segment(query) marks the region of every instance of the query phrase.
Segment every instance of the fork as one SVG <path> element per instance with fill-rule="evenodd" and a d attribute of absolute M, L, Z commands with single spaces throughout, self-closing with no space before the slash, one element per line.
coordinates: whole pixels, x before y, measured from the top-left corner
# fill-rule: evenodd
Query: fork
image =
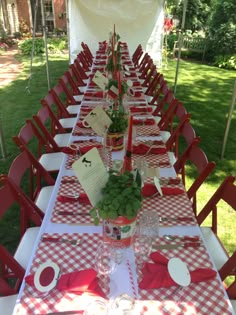
<path fill-rule="evenodd" d="M 44 242 L 59 243 L 69 243 L 73 245 L 79 245 L 81 241 L 82 240 L 70 240 L 62 238 L 48 237 L 44 236 L 46 237 L 42 237 L 41 240 Z"/>

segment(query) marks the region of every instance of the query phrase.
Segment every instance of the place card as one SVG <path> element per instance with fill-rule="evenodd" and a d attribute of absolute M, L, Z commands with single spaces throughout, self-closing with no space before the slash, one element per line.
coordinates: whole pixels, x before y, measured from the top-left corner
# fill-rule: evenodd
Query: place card
<path fill-rule="evenodd" d="M 101 190 L 105 185 L 107 181 L 109 176 L 101 158 L 97 148 L 93 148 L 79 159 L 71 165 L 81 185 L 85 191 L 92 205 L 95 206 L 101 198 L 102 196 Z"/>
<path fill-rule="evenodd" d="M 108 83 L 108 81 L 107 77 L 104 76 L 101 72 L 97 70 L 93 78 L 93 82 L 104 91 L 106 90 L 106 87 Z"/>
<path fill-rule="evenodd" d="M 96 134 L 100 136 L 104 136 L 112 122 L 112 121 L 110 118 L 103 109 L 102 106 L 97 106 L 87 115 L 86 115 L 83 120 L 83 124 L 86 128 L 86 126 L 91 127 Z"/>

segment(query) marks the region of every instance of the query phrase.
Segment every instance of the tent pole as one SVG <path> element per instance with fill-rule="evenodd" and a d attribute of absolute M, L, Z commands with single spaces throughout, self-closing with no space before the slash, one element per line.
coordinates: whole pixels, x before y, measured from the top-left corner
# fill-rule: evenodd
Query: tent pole
<path fill-rule="evenodd" d="M 35 42 L 36 25 L 36 19 L 38 7 L 38 0 L 36 0 L 34 11 L 34 16 L 33 27 L 32 44 L 31 54 L 30 67 L 30 72 L 28 86 L 27 85 L 26 90 L 27 90 L 29 94 L 30 92 L 30 85 L 32 77 L 32 70 L 34 54 Z"/>
<path fill-rule="evenodd" d="M 67 0 L 66 3 L 66 14 L 67 28 L 67 32 L 68 44 L 69 60 L 69 64 L 71 64 L 71 53 L 70 55 L 71 50 L 70 45 L 70 29 L 69 25 L 70 27 L 69 23 L 70 25 L 69 16 L 69 11 L 68 13 L 69 7 L 69 0 Z"/>
<path fill-rule="evenodd" d="M 186 11 L 187 5 L 187 1 L 189 0 L 184 0 L 183 12 L 181 28 L 178 38 L 179 47 L 178 51 L 178 55 L 177 62 L 175 78 L 174 87 L 174 95 L 176 94 L 177 84 L 179 68 L 179 66 L 181 55 L 181 51 L 183 39 L 183 34 L 185 26 Z"/>
<path fill-rule="evenodd" d="M 233 113 L 235 103 L 236 99 L 236 81 L 235 79 L 234 86 L 232 96 L 232 100 L 230 106 L 228 115 L 226 125 L 224 137 L 223 142 L 221 155 L 221 159 L 223 159 L 225 151 L 225 149 L 228 137 L 229 130 Z"/>
<path fill-rule="evenodd" d="M 45 49 L 46 61 L 46 66 L 47 78 L 48 86 L 48 90 L 50 90 L 50 79 L 49 72 L 48 55 L 47 38 L 46 28 L 45 17 L 44 0 L 41 0 L 41 6 L 42 20 L 42 24 L 44 40 Z"/>
<path fill-rule="evenodd" d="M 5 159 L 7 154 L 6 153 L 5 143 L 3 133 L 3 131 L 1 117 L 0 118 L 0 143 L 1 151 L 3 159 Z"/>

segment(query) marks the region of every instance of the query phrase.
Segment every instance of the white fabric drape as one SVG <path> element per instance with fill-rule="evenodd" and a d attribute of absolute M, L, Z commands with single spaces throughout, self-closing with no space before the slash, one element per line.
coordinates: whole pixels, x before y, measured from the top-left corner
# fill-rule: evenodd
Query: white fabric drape
<path fill-rule="evenodd" d="M 127 40 L 131 54 L 140 43 L 144 49 L 149 52 L 153 59 L 157 60 L 161 59 L 161 46 L 164 17 L 163 6 L 163 0 L 69 0 L 68 7 L 68 11 L 70 32 L 69 33 L 70 57 L 71 63 L 81 49 L 81 41 L 87 43 L 93 53 L 98 49 L 98 41 L 102 41 L 109 38 L 109 32 L 113 31 L 114 23 L 116 28 L 116 33 L 120 34 L 122 42 Z"/>

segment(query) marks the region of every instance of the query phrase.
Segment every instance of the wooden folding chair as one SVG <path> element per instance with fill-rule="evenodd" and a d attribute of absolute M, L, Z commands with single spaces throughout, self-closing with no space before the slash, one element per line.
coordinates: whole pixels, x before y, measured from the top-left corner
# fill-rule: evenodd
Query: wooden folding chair
<path fill-rule="evenodd" d="M 197 194 L 200 188 L 207 178 L 212 172 L 215 167 L 215 162 L 209 162 L 207 157 L 205 153 L 198 145 L 200 141 L 200 137 L 196 137 L 191 144 L 187 146 L 185 150 L 182 154 L 177 160 L 174 165 L 175 170 L 177 174 L 181 175 L 182 181 L 185 186 L 187 190 L 188 197 L 192 202 L 193 211 L 196 216 L 197 212 Z M 186 180 L 186 176 L 191 174 L 192 178 L 194 173 L 196 174 L 194 179 L 189 185 L 187 188 Z M 185 170 L 188 165 L 189 173 Z"/>
<path fill-rule="evenodd" d="M 37 114 L 33 116 L 34 121 L 39 129 L 43 134 L 44 136 L 48 141 L 48 143 L 52 149 L 53 152 L 60 152 L 63 148 L 68 146 L 70 137 L 71 135 L 70 133 L 66 133 L 66 131 L 62 126 L 59 121 L 56 117 L 52 112 L 49 107 L 45 106 L 39 110 Z M 56 126 L 56 129 L 58 133 L 52 132 L 51 127 L 52 125 Z"/>
<path fill-rule="evenodd" d="M 75 105 L 80 104 L 83 98 L 84 93 L 81 93 L 83 92 L 79 90 L 79 88 L 74 82 L 72 78 L 69 74 L 69 71 L 66 76 L 64 73 L 59 79 L 59 84 L 61 84 L 63 90 L 66 95 L 66 105 Z"/>
<path fill-rule="evenodd" d="M 230 299 L 234 300 L 232 304 L 235 306 L 236 296 L 236 258 L 235 243 L 230 254 L 226 248 L 227 244 L 223 243 L 222 239 L 219 235 L 218 230 L 223 229 L 227 232 L 227 228 L 224 224 L 224 220 L 220 221 L 218 219 L 218 213 L 221 209 L 223 205 L 227 205 L 228 209 L 228 214 L 231 213 L 235 214 L 236 207 L 236 176 L 227 176 L 199 213 L 197 216 L 197 220 L 201 228 L 205 243 L 210 254 L 218 271 L 222 281 L 227 281 L 226 290 L 230 298 Z M 206 219 L 211 219 L 210 220 L 210 225 L 208 220 L 208 224 L 203 224 Z M 235 221 L 232 221 L 231 224 L 234 224 Z M 224 218 L 223 213 L 221 218 Z"/>
<path fill-rule="evenodd" d="M 72 130 L 72 129 L 76 123 L 77 119 L 78 118 L 73 115 L 71 115 L 67 109 L 62 103 L 60 99 L 53 89 L 51 89 L 47 95 L 40 101 L 43 106 L 45 106 L 49 107 L 51 111 L 55 114 L 59 121 L 59 122 L 64 129 L 68 132 Z"/>
<path fill-rule="evenodd" d="M 135 67 L 137 67 L 140 59 L 143 54 L 143 51 L 142 46 L 140 43 L 135 50 L 132 56 L 132 61 Z"/>
<path fill-rule="evenodd" d="M 13 136 L 13 140 L 20 149 L 23 147 L 27 147 L 30 151 L 35 157 L 38 161 L 48 172 L 53 173 L 57 173 L 61 166 L 65 156 L 65 153 L 61 152 L 54 152 L 49 144 L 47 139 L 40 133 L 38 129 L 33 122 L 33 121 L 28 119 L 25 124 L 20 130 L 17 136 Z"/>
<path fill-rule="evenodd" d="M 84 52 L 85 52 L 87 59 L 89 59 L 89 60 L 92 65 L 94 57 L 93 56 L 91 51 L 87 44 L 83 42 L 81 42 L 81 46 L 82 46 Z"/>
<path fill-rule="evenodd" d="M 15 218 L 19 218 L 18 236 L 19 242 L 13 255 L 0 243 L 0 296 L 6 296 L 13 295 L 17 293 L 19 289 L 25 273 L 25 269 L 27 268 L 28 262 L 32 254 L 33 247 L 39 231 L 39 227 L 42 222 L 42 216 L 37 212 L 37 208 L 33 206 L 16 190 L 13 187 L 7 176 L 2 174 L 0 177 L 0 219 L 4 220 L 3 216 L 7 213 L 11 212 L 15 212 Z M 16 297 L 12 296 L 12 299 L 0 299 L 0 304 L 1 306 L 8 302 L 11 302 Z M 36 227 L 29 227 L 33 223 Z M 4 315 L 5 313 L 5 309 L 3 309 Z"/>
<path fill-rule="evenodd" d="M 55 184 L 55 180 L 50 174 L 37 160 L 26 146 L 19 147 L 22 152 L 14 159 L 10 167 L 7 175 L 11 182 L 15 184 L 15 187 L 18 187 L 20 191 L 30 198 L 36 205 L 40 209 L 42 213 L 45 213 Z"/>

